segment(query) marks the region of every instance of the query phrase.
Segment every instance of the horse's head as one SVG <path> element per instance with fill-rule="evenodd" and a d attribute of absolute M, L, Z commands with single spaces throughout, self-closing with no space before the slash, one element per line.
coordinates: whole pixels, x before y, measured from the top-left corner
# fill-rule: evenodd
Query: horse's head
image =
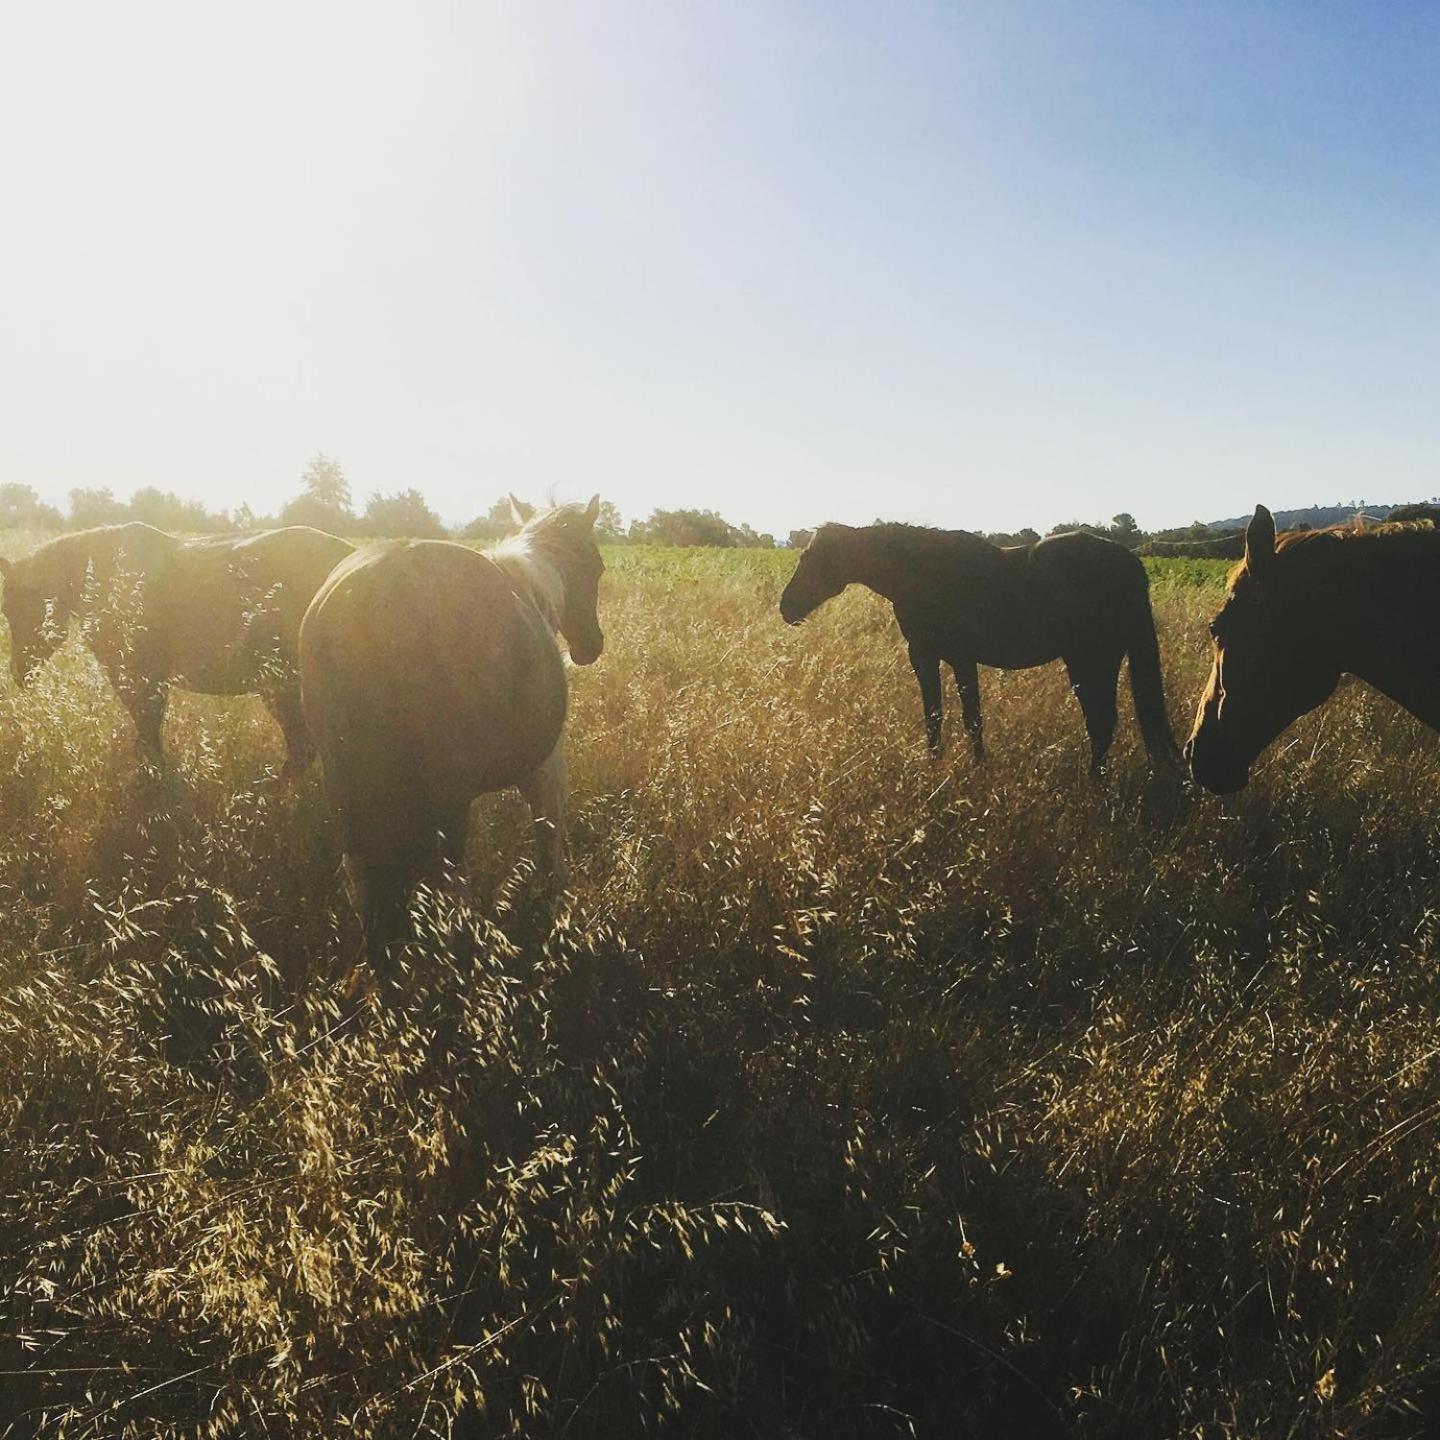
<path fill-rule="evenodd" d="M 1246 531 L 1244 559 L 1231 575 L 1226 601 L 1210 626 L 1215 649 L 1210 677 L 1200 700 L 1186 753 L 1195 782 L 1219 794 L 1237 791 L 1247 783 L 1252 763 L 1292 722 L 1327 699 L 1340 679 L 1340 667 L 1315 645 L 1314 618 L 1306 616 L 1277 546 L 1273 517 L 1259 505 Z"/>
<path fill-rule="evenodd" d="M 598 585 L 605 568 L 593 533 L 599 510 L 598 494 L 585 506 L 574 504 L 560 506 L 528 520 L 522 533 L 555 568 L 563 583 L 563 598 L 556 618 L 575 665 L 589 665 L 599 658 L 605 642 L 598 618 Z"/>
<path fill-rule="evenodd" d="M 52 590 L 34 570 L 34 564 L 25 560 L 14 562 L 0 558 L 0 577 L 3 581 L 3 594 L 0 605 L 10 630 L 10 670 L 15 683 L 24 687 L 37 666 L 49 658 L 65 639 L 66 625 Z"/>
<path fill-rule="evenodd" d="M 780 598 L 780 614 L 786 624 L 798 625 L 819 606 L 844 590 L 854 577 L 847 552 L 847 542 L 854 532 L 847 526 L 828 524 L 819 528 L 804 551 Z"/>

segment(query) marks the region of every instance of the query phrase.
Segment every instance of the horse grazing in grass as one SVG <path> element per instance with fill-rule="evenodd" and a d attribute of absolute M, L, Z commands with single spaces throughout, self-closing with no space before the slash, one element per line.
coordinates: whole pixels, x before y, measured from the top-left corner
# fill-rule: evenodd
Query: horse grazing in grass
<path fill-rule="evenodd" d="M 599 507 L 596 496 L 587 507 L 568 505 L 534 516 L 514 535 L 483 553 L 457 543 L 401 540 L 371 547 L 338 566 L 312 602 L 301 629 L 300 656 L 304 709 L 323 761 L 327 794 L 340 822 L 351 894 L 364 930 L 371 973 L 383 973 L 389 946 L 406 935 L 410 891 L 463 855 L 471 803 L 478 794 L 518 785 L 532 809 L 542 868 L 558 886 L 565 882 L 563 823 L 567 773 L 561 735 L 567 707 L 567 680 L 556 634 L 563 635 L 574 663 L 588 665 L 600 657 L 604 642 L 597 615 L 597 585 L 604 568 L 592 531 Z"/>
<path fill-rule="evenodd" d="M 1019 670 L 1062 659 L 1088 728 L 1093 773 L 1103 766 L 1117 722 L 1116 690 L 1121 661 L 1128 655 L 1134 705 L 1144 741 L 1154 762 L 1176 768 L 1180 761 L 1166 715 L 1159 651 L 1143 563 L 1120 545 L 1085 533 L 1060 534 L 1029 545 L 1000 548 L 970 533 L 891 524 L 857 528 L 829 523 L 817 531 L 780 598 L 781 618 L 794 625 L 851 583 L 862 583 L 892 603 L 921 692 L 930 749 L 939 752 L 942 730 L 941 662 L 952 668 L 976 759 L 984 755 L 977 665 Z"/>
<path fill-rule="evenodd" d="M 1351 673 L 1393 699 L 1430 727 L 1440 730 L 1440 649 L 1436 642 L 1440 611 L 1440 531 L 1428 523 L 1384 525 L 1371 529 L 1344 526 L 1278 535 L 1270 512 L 1259 505 L 1247 529 L 1244 559 L 1230 574 L 1226 599 L 1210 627 L 1214 642 L 1213 663 L 1186 750 L 1195 782 L 1220 794 L 1243 789 L 1254 761 L 1295 719 L 1326 701 L 1343 674 Z"/>
<path fill-rule="evenodd" d="M 141 752 L 150 765 L 163 762 L 161 733 L 170 686 L 217 696 L 259 692 L 283 732 L 287 754 L 284 775 L 291 778 L 307 765 L 312 753 L 301 710 L 296 650 L 301 619 L 325 576 L 354 549 L 348 542 L 308 527 L 286 527 L 246 537 L 186 541 L 139 522 L 81 531 L 60 537 L 18 561 L 0 560 L 4 612 L 10 631 L 12 677 L 22 686 L 65 640 L 72 617 L 81 616 L 85 640 L 133 719 Z"/>

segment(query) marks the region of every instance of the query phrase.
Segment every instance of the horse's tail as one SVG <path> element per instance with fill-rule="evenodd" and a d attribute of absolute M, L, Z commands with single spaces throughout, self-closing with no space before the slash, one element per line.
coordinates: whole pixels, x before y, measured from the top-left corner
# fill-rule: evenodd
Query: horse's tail
<path fill-rule="evenodd" d="M 1170 727 L 1166 705 L 1159 645 L 1148 594 L 1148 581 L 1139 598 L 1139 610 L 1134 619 L 1128 653 L 1129 675 L 1135 712 L 1145 745 L 1153 761 L 1161 765 L 1178 770 L 1184 766 Z"/>

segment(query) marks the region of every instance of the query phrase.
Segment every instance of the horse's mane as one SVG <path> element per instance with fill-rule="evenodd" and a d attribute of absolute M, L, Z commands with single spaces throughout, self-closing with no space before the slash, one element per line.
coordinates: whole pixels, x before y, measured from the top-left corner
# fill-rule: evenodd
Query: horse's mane
<path fill-rule="evenodd" d="M 1440 552 L 1440 531 L 1428 518 L 1375 523 L 1347 522 L 1312 530 L 1294 530 L 1281 533 L 1276 540 L 1276 553 L 1303 556 L 1313 564 L 1324 566 L 1327 561 L 1345 555 L 1387 565 L 1419 560 L 1432 565 Z M 1232 588 L 1247 571 L 1247 562 L 1243 557 L 1227 574 L 1227 588 Z"/>
<path fill-rule="evenodd" d="M 894 544 L 906 549 L 950 550 L 956 547 L 983 547 L 989 549 L 997 548 L 983 536 L 964 529 L 948 529 L 905 522 L 876 520 L 872 525 L 856 527 L 830 522 L 819 527 L 816 532 L 817 539 L 827 534 L 835 538 L 848 535 L 869 538 L 875 541 Z"/>
<path fill-rule="evenodd" d="M 520 531 L 484 549 L 483 553 L 503 570 L 532 597 L 552 630 L 558 630 L 565 594 L 565 580 L 560 560 L 565 550 L 571 522 L 585 512 L 580 504 L 567 504 L 548 511 L 527 522 Z"/>

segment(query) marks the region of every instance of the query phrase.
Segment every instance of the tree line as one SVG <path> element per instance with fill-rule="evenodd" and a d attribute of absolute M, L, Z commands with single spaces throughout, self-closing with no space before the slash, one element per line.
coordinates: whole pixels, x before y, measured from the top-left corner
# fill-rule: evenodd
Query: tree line
<path fill-rule="evenodd" d="M 307 525 L 343 536 L 434 538 L 455 537 L 483 541 L 498 539 L 514 529 L 509 496 L 499 497 L 486 511 L 453 530 L 447 527 L 416 488 L 372 493 L 361 509 L 355 507 L 350 485 L 339 462 L 318 452 L 301 473 L 298 493 L 274 515 L 256 514 L 246 502 L 233 511 L 211 511 L 201 502 L 152 487 L 142 487 L 123 502 L 108 488 L 78 488 L 71 490 L 66 512 L 43 501 L 29 484 L 0 484 L 0 529 L 66 530 L 137 521 L 176 533 L 240 533 L 283 525 Z M 602 543 L 641 543 L 687 547 L 804 548 L 814 532 L 808 529 L 791 530 L 783 542 L 746 524 L 733 524 L 712 509 L 655 509 L 647 519 L 626 522 L 613 504 L 603 501 L 595 530 Z M 1142 530 L 1133 516 L 1122 511 L 1105 524 L 1072 521 L 1052 526 L 1046 535 L 1081 529 L 1133 548 L 1151 541 L 1173 542 L 1212 539 L 1224 529 L 1196 521 L 1187 526 L 1151 531 Z M 984 532 L 985 538 L 1002 545 L 1035 543 L 1042 533 L 1027 527 L 1015 532 Z"/>
<path fill-rule="evenodd" d="M 0 484 L 0 529 L 74 530 L 139 521 L 166 531 L 195 534 L 240 533 L 283 525 L 307 525 L 343 536 L 433 538 L 498 539 L 515 529 L 508 494 L 470 521 L 451 530 L 415 487 L 388 493 L 376 491 L 358 509 L 341 463 L 318 452 L 300 475 L 298 493 L 272 515 L 256 513 L 247 502 L 232 510 L 210 510 L 201 502 L 148 486 L 135 491 L 128 500 L 119 499 L 109 487 L 71 489 L 66 511 L 42 500 L 33 487 L 22 483 Z M 685 546 L 776 547 L 776 538 L 746 525 L 733 525 L 713 510 L 655 509 L 648 519 L 625 522 L 615 505 L 603 501 L 595 530 L 602 543 L 644 543 Z"/>

